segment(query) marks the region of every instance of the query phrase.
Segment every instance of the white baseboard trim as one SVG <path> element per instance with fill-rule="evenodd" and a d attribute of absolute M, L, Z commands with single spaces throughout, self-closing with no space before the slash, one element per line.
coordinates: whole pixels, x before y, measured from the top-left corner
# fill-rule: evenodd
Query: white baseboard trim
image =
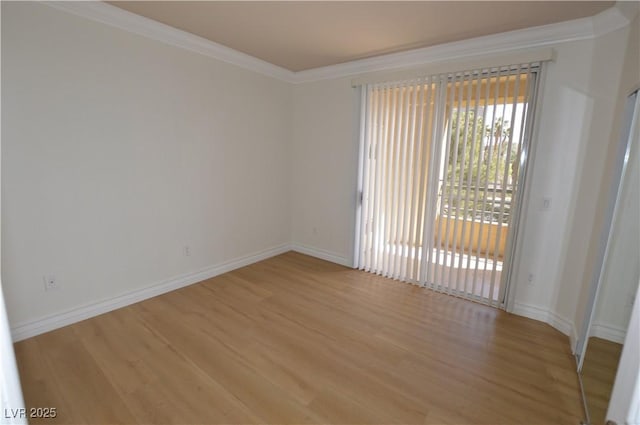
<path fill-rule="evenodd" d="M 512 311 L 512 313 L 518 315 L 543 322 L 548 324 L 569 337 L 571 350 L 574 355 L 578 337 L 576 328 L 574 323 L 556 313 L 540 307 L 516 302 Z"/>
<path fill-rule="evenodd" d="M 325 250 L 311 247 L 300 244 L 295 243 L 291 245 L 291 250 L 307 255 L 321 259 L 338 264 L 348 267 L 353 267 L 352 260 L 332 252 Z"/>
<path fill-rule="evenodd" d="M 512 313 L 518 315 L 540 321 L 547 322 L 548 314 L 547 310 L 539 307 L 516 302 L 512 311 Z"/>
<path fill-rule="evenodd" d="M 568 319 L 561 316 L 554 312 L 549 311 L 549 320 L 546 322 L 553 327 L 569 337 L 570 343 L 571 352 L 575 355 L 577 341 L 578 337 L 577 331 L 573 322 Z"/>
<path fill-rule="evenodd" d="M 594 337 L 601 338 L 616 343 L 623 344 L 626 336 L 626 329 L 601 323 L 595 323 L 595 322 L 591 324 L 589 336 Z"/>
<path fill-rule="evenodd" d="M 30 321 L 16 324 L 11 327 L 12 340 L 15 342 L 66 326 L 92 317 L 172 291 L 266 259 L 286 252 L 291 250 L 291 245 L 283 244 L 274 247 L 268 248 L 252 254 L 207 267 L 198 271 L 177 276 L 151 285 L 144 288 L 128 292 L 112 298 L 84 305 L 58 313 Z"/>

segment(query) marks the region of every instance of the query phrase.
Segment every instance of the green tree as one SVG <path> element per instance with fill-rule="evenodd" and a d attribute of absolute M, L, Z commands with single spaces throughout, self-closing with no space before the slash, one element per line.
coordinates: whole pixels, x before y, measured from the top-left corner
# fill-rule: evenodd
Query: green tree
<path fill-rule="evenodd" d="M 449 179 L 455 174 L 454 181 L 454 185 L 459 185 L 462 173 L 462 185 L 466 185 L 470 173 L 473 184 L 478 173 L 482 171 L 483 162 L 477 160 L 481 150 L 484 132 L 484 116 L 475 117 L 474 111 L 469 111 L 468 115 L 454 110 L 452 115 L 451 130 L 449 140 L 449 151 L 447 177 Z"/>
<path fill-rule="evenodd" d="M 512 130 L 509 122 L 500 117 L 496 118 L 494 122 L 486 124 L 482 114 L 475 116 L 475 111 L 454 110 L 451 119 L 451 128 L 449 140 L 446 177 L 448 181 L 447 185 L 452 192 L 444 193 L 445 209 L 448 214 L 467 218 L 476 218 L 480 215 L 484 215 L 486 219 L 504 221 L 506 217 L 499 217 L 499 205 L 494 205 L 493 193 L 494 189 L 501 190 L 506 176 L 508 186 L 515 181 L 517 173 L 518 144 L 512 143 L 511 154 L 506 155 Z M 505 167 L 508 155 L 509 157 L 509 168 Z M 475 199 L 476 186 L 480 188 Z"/>

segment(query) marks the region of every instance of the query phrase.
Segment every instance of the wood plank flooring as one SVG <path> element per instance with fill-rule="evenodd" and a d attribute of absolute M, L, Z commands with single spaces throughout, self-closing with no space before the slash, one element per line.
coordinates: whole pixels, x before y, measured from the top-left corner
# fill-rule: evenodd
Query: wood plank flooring
<path fill-rule="evenodd" d="M 566 337 L 545 324 L 509 314 L 502 311 L 290 252 L 176 291 L 15 344 L 26 403 L 30 407 L 57 407 L 58 417 L 45 423 L 168 423 L 407 424 L 578 424 L 583 416 L 575 367 Z"/>
<path fill-rule="evenodd" d="M 591 337 L 588 342 L 587 349 L 582 369 L 582 376 L 584 391 L 592 425 L 593 424 L 604 424 L 609 402 L 615 379 L 622 350 L 622 344 L 617 343 L 595 337 Z"/>

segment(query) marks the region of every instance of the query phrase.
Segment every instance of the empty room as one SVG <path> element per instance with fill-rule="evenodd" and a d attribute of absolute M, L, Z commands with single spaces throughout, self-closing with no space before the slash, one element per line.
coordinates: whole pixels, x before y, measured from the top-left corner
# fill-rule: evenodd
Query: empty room
<path fill-rule="evenodd" d="M 640 425 L 640 1 L 1 1 L 0 276 L 0 423 L 13 424 L 563 424 Z"/>

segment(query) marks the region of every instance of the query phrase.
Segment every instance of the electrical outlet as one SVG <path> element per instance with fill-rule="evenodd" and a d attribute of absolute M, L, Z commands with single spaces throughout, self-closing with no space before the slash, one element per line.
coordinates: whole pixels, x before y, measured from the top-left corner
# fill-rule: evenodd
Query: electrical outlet
<path fill-rule="evenodd" d="M 186 245 L 185 245 L 183 249 L 184 256 L 189 257 L 191 254 L 190 246 Z"/>
<path fill-rule="evenodd" d="M 533 285 L 534 279 L 534 274 L 530 272 L 528 275 L 527 282 L 529 285 Z"/>
<path fill-rule="evenodd" d="M 542 210 L 545 211 L 549 210 L 551 205 L 551 198 L 549 197 L 544 197 L 542 201 Z"/>
<path fill-rule="evenodd" d="M 45 291 L 48 291 L 55 290 L 59 289 L 55 276 L 51 275 L 47 275 L 49 276 L 43 276 L 44 287 Z"/>

